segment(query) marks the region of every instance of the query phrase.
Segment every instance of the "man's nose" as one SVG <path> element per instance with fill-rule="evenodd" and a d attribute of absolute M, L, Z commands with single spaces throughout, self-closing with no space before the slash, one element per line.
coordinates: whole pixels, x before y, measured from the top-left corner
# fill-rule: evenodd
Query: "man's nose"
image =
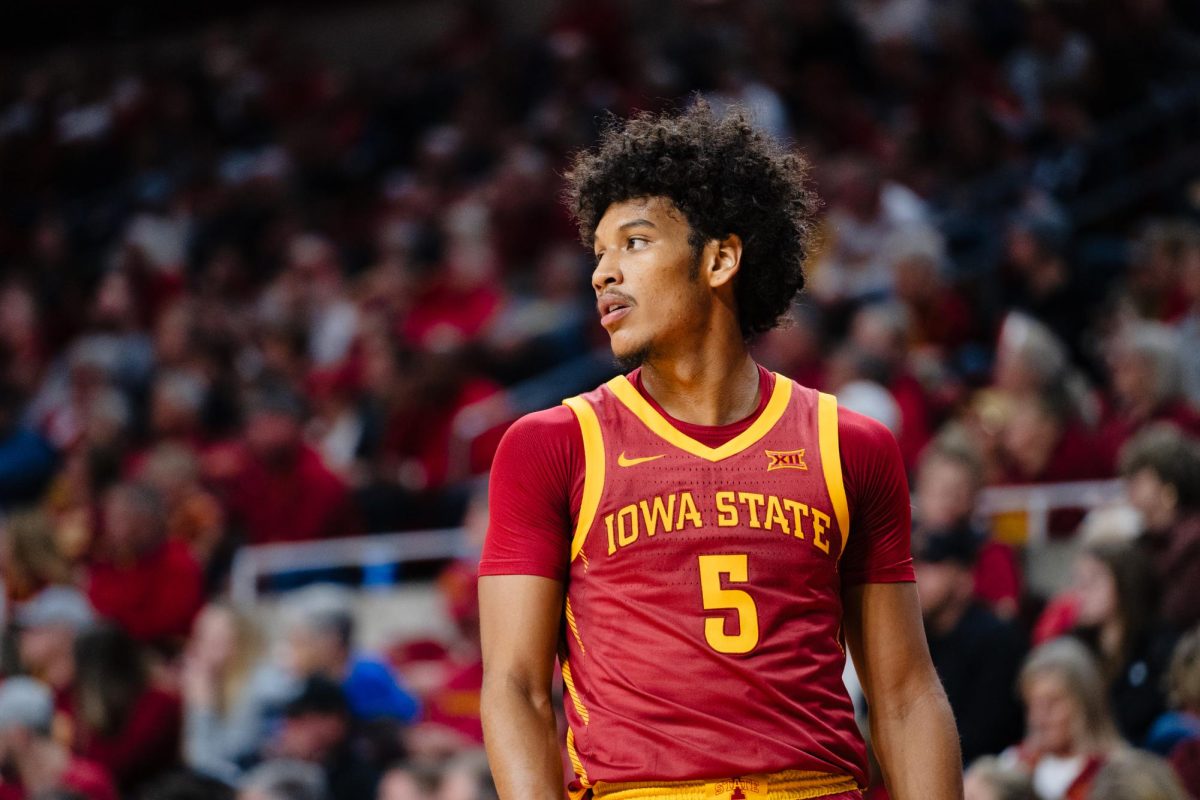
<path fill-rule="evenodd" d="M 598 262 L 592 274 L 592 285 L 597 294 L 601 293 L 604 289 L 621 281 L 621 274 L 615 257 L 605 254 Z"/>

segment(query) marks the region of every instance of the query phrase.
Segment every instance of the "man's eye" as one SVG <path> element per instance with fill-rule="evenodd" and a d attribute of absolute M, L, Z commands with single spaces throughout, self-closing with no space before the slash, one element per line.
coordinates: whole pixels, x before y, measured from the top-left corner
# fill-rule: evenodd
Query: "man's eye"
<path fill-rule="evenodd" d="M 604 255 L 603 251 L 594 254 L 594 262 L 598 265 Z"/>
<path fill-rule="evenodd" d="M 640 237 L 631 237 L 627 243 L 627 249 L 632 250 L 636 250 L 644 248 L 648 243 L 647 239 Z"/>

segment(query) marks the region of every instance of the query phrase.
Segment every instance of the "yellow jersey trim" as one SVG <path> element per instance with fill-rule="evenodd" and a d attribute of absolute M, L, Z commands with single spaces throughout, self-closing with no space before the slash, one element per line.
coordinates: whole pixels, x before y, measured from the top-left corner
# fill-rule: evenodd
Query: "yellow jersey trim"
<path fill-rule="evenodd" d="M 818 403 L 818 428 L 820 455 L 824 477 L 841 534 L 841 547 L 838 558 L 845 552 L 850 533 L 850 517 L 841 464 L 838 428 L 838 405 L 835 397 L 826 393 L 820 393 Z"/>
<path fill-rule="evenodd" d="M 606 800 L 727 800 L 734 792 L 735 787 L 740 788 L 744 796 L 761 800 L 805 800 L 853 791 L 859 788 L 852 776 L 828 773 L 792 770 L 769 774 L 749 775 L 726 779 L 673 782 L 630 782 L 614 783 L 599 781 L 593 787 L 594 798 Z"/>
<path fill-rule="evenodd" d="M 586 400 L 576 395 L 563 401 L 574 413 L 580 425 L 584 445 L 585 465 L 584 485 L 576 528 L 572 539 L 570 555 L 572 562 L 581 552 L 588 533 L 594 522 L 605 481 L 605 450 L 599 422 L 594 409 Z"/>
<path fill-rule="evenodd" d="M 677 429 L 650 404 L 625 376 L 619 376 L 609 381 L 607 385 L 617 398 L 653 433 L 681 450 L 712 462 L 720 461 L 745 450 L 761 439 L 779 420 L 787 408 L 792 392 L 792 380 L 776 374 L 775 384 L 770 398 L 762 413 L 746 430 L 719 447 L 712 448 L 688 436 Z"/>

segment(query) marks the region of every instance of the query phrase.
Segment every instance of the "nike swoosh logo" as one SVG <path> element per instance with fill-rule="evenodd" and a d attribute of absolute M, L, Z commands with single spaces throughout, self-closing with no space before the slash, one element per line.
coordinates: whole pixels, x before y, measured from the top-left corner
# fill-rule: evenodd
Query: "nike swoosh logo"
<path fill-rule="evenodd" d="M 630 467 L 639 464 L 663 458 L 667 454 L 662 454 L 636 458 L 626 458 L 624 451 L 617 457 L 618 465 L 622 467 Z"/>

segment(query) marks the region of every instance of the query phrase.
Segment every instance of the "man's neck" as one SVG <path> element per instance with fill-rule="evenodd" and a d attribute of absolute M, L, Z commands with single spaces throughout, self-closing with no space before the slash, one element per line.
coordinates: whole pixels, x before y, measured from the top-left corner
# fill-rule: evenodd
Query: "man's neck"
<path fill-rule="evenodd" d="M 714 353 L 700 348 L 679 358 L 649 360 L 642 366 L 641 377 L 643 388 L 673 418 L 692 424 L 712 426 L 726 425 L 743 419 L 753 413 L 759 402 L 759 377 L 758 368 L 741 342 L 738 347 Z"/>

